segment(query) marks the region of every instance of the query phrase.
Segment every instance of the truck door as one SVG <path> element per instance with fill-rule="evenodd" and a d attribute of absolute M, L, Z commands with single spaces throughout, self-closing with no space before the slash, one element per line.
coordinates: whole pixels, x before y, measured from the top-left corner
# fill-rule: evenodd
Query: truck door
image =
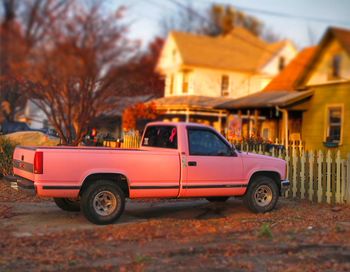
<path fill-rule="evenodd" d="M 188 138 L 188 154 L 186 159 L 187 167 L 187 175 L 186 179 L 183 183 L 183 196 L 189 197 L 204 196 L 222 196 L 239 195 L 244 193 L 246 185 L 243 181 L 243 170 L 242 159 L 237 153 L 233 151 L 230 145 L 213 129 L 193 126 L 187 128 Z"/>

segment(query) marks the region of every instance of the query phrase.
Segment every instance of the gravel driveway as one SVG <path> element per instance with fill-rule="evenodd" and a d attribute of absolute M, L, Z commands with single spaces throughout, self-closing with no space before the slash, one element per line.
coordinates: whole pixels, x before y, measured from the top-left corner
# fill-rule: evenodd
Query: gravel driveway
<path fill-rule="evenodd" d="M 162 271 L 249 271 L 350 271 L 350 206 L 339 206 L 317 205 L 306 202 L 281 199 L 275 211 L 265 214 L 253 214 L 244 207 L 240 200 L 232 198 L 228 202 L 214 204 L 201 199 L 150 201 L 128 201 L 125 213 L 117 223 L 107 226 L 97 226 L 90 223 L 80 214 L 61 211 L 52 201 L 23 195 L 0 184 L 0 271 Z"/>

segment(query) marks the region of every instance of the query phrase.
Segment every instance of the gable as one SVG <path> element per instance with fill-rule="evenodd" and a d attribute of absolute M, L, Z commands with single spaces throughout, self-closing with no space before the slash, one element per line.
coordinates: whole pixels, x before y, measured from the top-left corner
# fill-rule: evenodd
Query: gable
<path fill-rule="evenodd" d="M 350 80 L 350 56 L 349 54 L 342 45 L 337 39 L 331 39 L 325 47 L 324 45 L 322 52 L 319 52 L 318 57 L 314 62 L 310 71 L 309 72 L 304 84 L 306 86 L 339 82 L 343 81 Z M 340 76 L 336 78 L 333 75 L 333 66 L 334 58 L 339 58 L 339 70 Z"/>
<path fill-rule="evenodd" d="M 270 46 L 271 50 L 274 50 L 276 53 L 269 58 L 267 63 L 262 67 L 262 73 L 270 75 L 275 75 L 279 73 L 280 71 L 279 67 L 280 63 L 280 59 L 283 58 L 284 60 L 284 65 L 287 66 L 294 58 L 297 54 L 297 50 L 294 45 L 290 41 L 286 40 L 286 41 L 279 42 Z"/>
<path fill-rule="evenodd" d="M 183 63 L 182 57 L 178 47 L 174 39 L 170 34 L 163 47 L 159 58 L 156 67 L 156 71 L 162 74 L 166 74 L 167 71 L 171 71 L 172 70 L 176 71 L 179 66 Z"/>

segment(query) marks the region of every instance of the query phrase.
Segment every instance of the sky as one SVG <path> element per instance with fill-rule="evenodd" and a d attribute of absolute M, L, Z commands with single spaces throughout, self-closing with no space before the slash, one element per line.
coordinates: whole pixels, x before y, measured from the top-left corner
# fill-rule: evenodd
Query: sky
<path fill-rule="evenodd" d="M 229 4 L 241 9 L 247 13 L 257 17 L 264 22 L 266 26 L 283 38 L 291 39 L 299 49 L 317 43 L 325 31 L 327 27 L 331 25 L 350 29 L 350 0 L 222 0 L 218 1 L 204 0 L 130 0 L 107 0 L 108 4 L 114 8 L 120 5 L 127 6 L 127 11 L 126 16 L 132 22 L 130 28 L 130 37 L 141 40 L 144 46 L 162 31 L 159 26 L 161 18 L 176 13 L 179 8 L 175 2 L 179 2 L 186 6 L 189 1 L 197 10 L 204 10 L 209 7 L 211 3 Z M 273 13 L 274 16 L 267 14 L 267 12 Z M 304 18 L 292 18 L 295 16 Z"/>

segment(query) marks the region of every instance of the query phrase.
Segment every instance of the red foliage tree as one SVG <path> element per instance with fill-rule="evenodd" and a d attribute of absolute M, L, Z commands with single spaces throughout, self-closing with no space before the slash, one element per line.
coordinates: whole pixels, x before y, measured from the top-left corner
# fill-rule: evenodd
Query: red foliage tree
<path fill-rule="evenodd" d="M 164 92 L 164 80 L 155 70 L 164 41 L 163 39 L 156 37 L 148 46 L 147 50 L 144 52 L 142 52 L 137 55 L 127 63 L 117 68 L 117 76 L 113 84 L 115 90 L 118 91 L 122 90 L 130 96 L 147 95 L 151 95 L 155 97 L 161 97 Z"/>
<path fill-rule="evenodd" d="M 124 110 L 123 115 L 123 122 L 122 126 L 125 131 L 129 131 L 137 128 L 136 127 L 137 120 L 143 119 L 152 120 L 156 118 L 157 116 L 156 107 L 155 103 L 152 103 L 152 102 L 147 104 L 143 103 L 138 103 Z"/>

